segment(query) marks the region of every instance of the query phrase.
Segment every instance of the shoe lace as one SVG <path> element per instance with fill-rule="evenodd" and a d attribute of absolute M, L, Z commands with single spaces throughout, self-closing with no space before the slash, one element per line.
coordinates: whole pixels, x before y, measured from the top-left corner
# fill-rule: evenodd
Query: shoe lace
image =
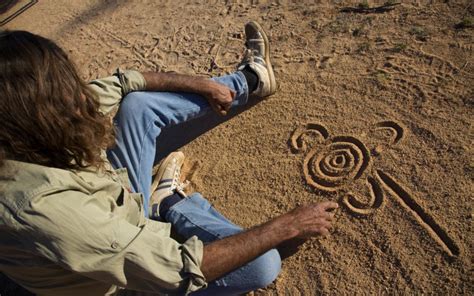
<path fill-rule="evenodd" d="M 185 188 L 189 186 L 190 182 L 187 180 L 186 180 L 183 182 L 180 181 L 181 172 L 181 168 L 177 168 L 175 171 L 173 180 L 171 186 L 171 190 L 176 192 L 182 195 L 185 195 L 184 190 Z"/>
<path fill-rule="evenodd" d="M 253 49 L 246 49 L 244 52 L 242 62 L 245 63 L 252 62 L 255 56 L 260 54 L 259 53 L 257 50 Z"/>

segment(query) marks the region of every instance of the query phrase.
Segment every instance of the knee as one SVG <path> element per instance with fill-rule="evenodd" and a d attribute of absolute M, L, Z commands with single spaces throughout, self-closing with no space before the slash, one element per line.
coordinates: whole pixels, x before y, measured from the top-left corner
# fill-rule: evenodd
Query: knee
<path fill-rule="evenodd" d="M 124 97 L 120 103 L 120 109 L 125 111 L 126 110 L 130 110 L 132 111 L 142 107 L 146 102 L 145 93 L 143 92 L 135 91 L 128 94 Z"/>
<path fill-rule="evenodd" d="M 247 270 L 249 278 L 253 278 L 253 285 L 252 290 L 263 288 L 269 285 L 276 279 L 280 272 L 281 268 L 281 259 L 277 249 L 273 249 L 262 255 L 250 263 L 250 270 Z"/>
<path fill-rule="evenodd" d="M 131 92 L 125 96 L 122 100 L 118 113 L 122 116 L 129 117 L 135 117 L 139 116 L 145 112 L 149 107 L 150 100 L 145 92 Z"/>

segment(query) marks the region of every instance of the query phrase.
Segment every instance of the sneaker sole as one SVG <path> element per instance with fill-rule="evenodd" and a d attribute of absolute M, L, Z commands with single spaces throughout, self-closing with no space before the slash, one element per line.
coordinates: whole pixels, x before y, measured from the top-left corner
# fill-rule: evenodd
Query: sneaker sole
<path fill-rule="evenodd" d="M 276 92 L 277 85 L 276 84 L 276 80 L 274 74 L 273 69 L 270 58 L 270 48 L 269 41 L 264 29 L 256 22 L 252 21 L 247 24 L 256 28 L 258 32 L 260 32 L 264 40 L 265 48 L 265 62 L 267 65 L 268 70 L 270 78 L 270 89 L 272 94 Z"/>
<path fill-rule="evenodd" d="M 183 153 L 178 151 L 179 152 L 173 152 L 168 155 L 161 163 L 157 172 L 153 180 L 151 187 L 150 196 L 155 192 L 164 173 L 166 168 L 175 157 L 177 160 L 177 164 L 178 166 L 182 166 L 184 162 L 184 155 Z"/>

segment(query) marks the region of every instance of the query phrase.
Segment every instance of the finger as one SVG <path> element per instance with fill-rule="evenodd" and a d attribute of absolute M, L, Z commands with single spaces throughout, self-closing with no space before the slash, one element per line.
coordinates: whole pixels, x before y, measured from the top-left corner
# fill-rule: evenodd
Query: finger
<path fill-rule="evenodd" d="M 330 201 L 325 201 L 327 202 L 322 202 L 318 205 L 321 207 L 322 207 L 324 211 L 330 211 L 338 208 L 339 207 L 338 203 Z"/>
<path fill-rule="evenodd" d="M 226 104 L 222 105 L 223 109 L 227 111 L 229 111 L 231 107 L 231 103 Z"/>
<path fill-rule="evenodd" d="M 218 103 L 221 107 L 224 110 L 229 111 L 230 107 L 231 109 L 232 101 L 222 101 Z"/>
<path fill-rule="evenodd" d="M 328 221 L 332 221 L 334 217 L 334 214 L 332 212 L 328 212 L 321 210 L 317 212 L 313 212 L 314 218 L 318 220 L 320 219 L 323 220 Z"/>
<path fill-rule="evenodd" d="M 225 116 L 227 114 L 227 110 L 225 110 L 223 106 L 219 104 L 216 104 L 217 111 L 220 115 Z"/>
<path fill-rule="evenodd" d="M 324 236 L 330 233 L 329 232 L 325 227 L 315 227 L 317 228 L 312 229 L 310 236 L 315 236 L 317 235 Z"/>
<path fill-rule="evenodd" d="M 329 231 L 328 229 L 323 227 L 323 228 L 320 229 L 320 233 L 322 236 L 326 236 L 329 235 Z"/>
<path fill-rule="evenodd" d="M 317 225 L 319 225 L 321 227 L 327 228 L 331 228 L 332 226 L 331 222 L 330 222 L 323 218 L 321 218 L 317 220 Z"/>
<path fill-rule="evenodd" d="M 324 227 L 329 230 L 333 228 L 333 224 L 331 222 L 327 221 L 325 221 L 325 223 Z"/>
<path fill-rule="evenodd" d="M 224 109 L 228 111 L 231 107 L 233 101 L 236 95 L 235 91 L 234 91 L 231 89 L 229 89 L 229 93 L 230 95 L 222 104 L 224 108 Z"/>
<path fill-rule="evenodd" d="M 213 110 L 220 115 L 224 116 L 225 115 L 228 113 L 218 104 L 214 103 L 211 104 Z"/>
<path fill-rule="evenodd" d="M 324 214 L 322 215 L 326 221 L 330 221 L 330 222 L 334 220 L 334 218 L 335 214 L 332 212 L 324 212 Z"/>
<path fill-rule="evenodd" d="M 225 114 L 223 114 L 223 110 L 222 107 L 213 100 L 209 100 L 209 104 L 210 104 L 212 109 L 217 113 L 221 115 L 225 115 L 226 113 L 224 110 Z"/>

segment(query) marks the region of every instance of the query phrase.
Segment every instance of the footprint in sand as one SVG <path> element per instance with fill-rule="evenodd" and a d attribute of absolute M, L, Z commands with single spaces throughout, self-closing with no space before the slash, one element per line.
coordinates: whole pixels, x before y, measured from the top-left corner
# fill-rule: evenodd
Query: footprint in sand
<path fill-rule="evenodd" d="M 417 220 L 427 231 L 434 240 L 451 256 L 457 256 L 460 252 L 459 248 L 442 227 L 423 208 L 410 193 L 391 176 L 383 171 L 372 168 L 371 156 L 380 156 L 385 150 L 398 143 L 403 139 L 404 131 L 401 125 L 393 121 L 384 121 L 376 124 L 371 130 L 372 134 L 376 135 L 381 142 L 370 150 L 366 146 L 361 140 L 351 136 L 337 136 L 331 137 L 328 131 L 323 125 L 316 123 L 310 123 L 295 130 L 290 139 L 291 150 L 296 153 L 306 152 L 303 164 L 304 178 L 309 185 L 319 190 L 327 192 L 334 192 L 343 191 L 342 204 L 352 213 L 359 216 L 374 214 L 383 205 L 385 196 L 384 190 L 390 192 L 402 206 L 414 215 Z M 362 194 L 350 191 L 351 184 L 360 180 L 365 183 L 369 190 L 370 197 L 366 198 Z M 315 140 L 315 145 L 308 147 L 306 140 L 310 137 Z"/>

